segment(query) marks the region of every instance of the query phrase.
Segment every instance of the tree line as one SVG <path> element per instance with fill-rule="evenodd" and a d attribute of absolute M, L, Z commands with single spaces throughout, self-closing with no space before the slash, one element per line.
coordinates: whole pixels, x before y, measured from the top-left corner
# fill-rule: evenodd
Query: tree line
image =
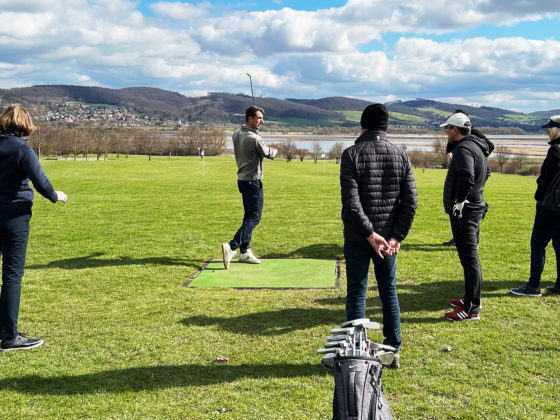
<path fill-rule="evenodd" d="M 63 126 L 53 126 L 43 123 L 38 123 L 35 130 L 29 138 L 29 144 L 34 150 L 38 157 L 46 155 L 57 156 L 73 159 L 106 159 L 108 154 L 125 155 L 133 154 L 146 155 L 150 161 L 153 155 L 183 156 L 198 155 L 202 149 L 205 155 L 221 155 L 226 145 L 226 139 L 225 130 L 218 128 L 201 128 L 197 126 L 188 126 L 172 132 L 151 131 L 139 128 L 104 128 L 100 127 L 70 128 Z"/>
<path fill-rule="evenodd" d="M 106 159 L 108 154 L 114 154 L 118 157 L 131 154 L 146 155 L 150 161 L 152 156 L 188 156 L 199 155 L 203 149 L 206 156 L 221 155 L 226 148 L 227 140 L 224 128 L 191 126 L 168 132 L 154 131 L 141 128 L 100 127 L 72 128 L 60 125 L 54 126 L 44 123 L 36 123 L 36 129 L 29 138 L 29 144 L 39 157 L 47 155 L 72 159 L 97 160 Z M 293 139 L 271 145 L 279 150 L 279 157 L 289 162 L 295 159 L 303 160 L 310 157 L 315 163 L 325 158 L 339 163 L 345 144 L 336 141 L 328 150 L 322 150 L 320 142 L 314 142 L 311 150 L 299 148 Z M 514 173 L 524 175 L 538 175 L 540 166 L 532 165 L 527 154 L 522 152 L 514 154 L 508 147 L 498 145 L 492 154 L 490 164 L 492 172 Z M 430 150 L 409 150 L 403 145 L 413 166 L 424 168 L 447 168 L 446 139 L 435 137 Z"/>

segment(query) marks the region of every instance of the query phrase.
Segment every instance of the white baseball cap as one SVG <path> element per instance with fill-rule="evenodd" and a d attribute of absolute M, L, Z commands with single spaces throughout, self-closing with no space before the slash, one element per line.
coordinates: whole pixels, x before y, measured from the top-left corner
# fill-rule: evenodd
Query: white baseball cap
<path fill-rule="evenodd" d="M 440 123 L 440 127 L 454 126 L 459 127 L 471 127 L 472 125 L 470 120 L 468 116 L 462 113 L 454 113 L 449 117 L 445 123 L 441 124 Z"/>

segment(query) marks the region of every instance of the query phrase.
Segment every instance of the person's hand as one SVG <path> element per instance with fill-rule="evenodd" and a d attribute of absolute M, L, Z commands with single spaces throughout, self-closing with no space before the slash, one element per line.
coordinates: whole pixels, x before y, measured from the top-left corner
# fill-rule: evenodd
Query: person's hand
<path fill-rule="evenodd" d="M 388 248 L 384 253 L 384 255 L 390 257 L 397 254 L 399 252 L 400 248 L 400 242 L 394 238 L 392 236 L 388 242 Z"/>
<path fill-rule="evenodd" d="M 389 244 L 387 242 L 383 237 L 379 235 L 374 232 L 370 236 L 366 238 L 379 257 L 382 259 L 384 258 L 382 253 L 386 252 L 389 248 Z"/>
<path fill-rule="evenodd" d="M 68 202 L 67 201 L 67 196 L 64 192 L 60 191 L 55 191 L 55 192 L 57 195 L 57 201 L 62 201 L 64 203 Z"/>
<path fill-rule="evenodd" d="M 453 206 L 453 215 L 459 219 L 463 218 L 462 217 L 462 213 L 464 206 L 466 203 L 470 203 L 469 201 L 465 199 L 463 202 L 457 203 Z"/>

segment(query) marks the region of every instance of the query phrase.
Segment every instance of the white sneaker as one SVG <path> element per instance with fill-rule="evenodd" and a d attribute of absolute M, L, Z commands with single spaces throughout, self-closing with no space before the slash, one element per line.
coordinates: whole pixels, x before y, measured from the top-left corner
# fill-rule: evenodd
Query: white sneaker
<path fill-rule="evenodd" d="M 237 252 L 236 250 L 232 250 L 229 244 L 229 243 L 222 243 L 223 262 L 225 269 L 228 269 L 231 261 L 236 254 Z"/>
<path fill-rule="evenodd" d="M 258 264 L 262 263 L 261 262 L 261 261 L 255 257 L 250 249 L 248 249 L 245 253 L 241 254 L 240 255 L 238 260 L 243 263 Z"/>

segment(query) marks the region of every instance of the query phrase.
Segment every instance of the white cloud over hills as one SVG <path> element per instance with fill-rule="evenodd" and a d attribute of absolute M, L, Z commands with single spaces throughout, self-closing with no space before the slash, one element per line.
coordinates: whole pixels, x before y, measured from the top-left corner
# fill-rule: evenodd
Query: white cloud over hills
<path fill-rule="evenodd" d="M 382 2 L 378 0 L 349 0 L 345 6 L 309 11 L 298 11 L 288 8 L 250 12 L 230 10 L 224 13 L 211 1 L 195 3 L 180 1 L 152 3 L 149 13 L 138 8 L 138 2 L 125 0 L 27 1 L 23 4 L 0 0 L 0 88 L 6 88 L 39 84 L 84 84 L 117 88 L 131 86 L 153 86 L 193 95 L 209 91 L 250 92 L 246 71 L 252 75 L 256 95 L 286 97 L 352 96 L 370 100 L 407 99 L 419 97 L 442 100 L 453 98 L 458 101 L 528 111 L 559 108 L 560 42 L 553 31 L 546 37 L 523 33 L 512 36 L 494 36 L 493 29 L 530 22 L 547 27 L 558 27 L 557 1 L 491 0 L 468 0 L 461 2 L 431 0 Z"/>

